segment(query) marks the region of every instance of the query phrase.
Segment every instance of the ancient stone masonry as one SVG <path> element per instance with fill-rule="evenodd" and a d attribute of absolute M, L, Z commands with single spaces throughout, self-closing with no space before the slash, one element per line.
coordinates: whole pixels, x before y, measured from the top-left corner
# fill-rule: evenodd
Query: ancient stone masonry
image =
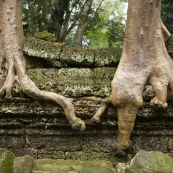
<path fill-rule="evenodd" d="M 171 90 L 173 87 L 173 80 L 172 75 L 173 63 L 166 50 L 164 42 L 169 34 L 160 19 L 160 12 L 161 0 L 129 0 L 129 5 L 126 34 L 125 40 L 120 61 L 118 67 L 117 66 L 121 51 L 115 48 L 91 50 L 68 47 L 58 43 L 45 41 L 34 38 L 25 38 L 25 44 L 23 48 L 23 32 L 21 22 L 21 14 L 22 0 L 0 0 L 0 21 L 1 25 L 0 39 L 3 44 L 0 45 L 1 66 L 0 81 L 0 107 L 0 148 L 7 148 L 12 151 L 18 156 L 29 154 L 37 158 L 48 158 L 92 160 L 102 159 L 111 161 L 115 165 L 118 160 L 127 161 L 136 153 L 139 148 L 146 150 L 159 150 L 168 154 L 173 155 L 173 128 L 172 124 L 173 114 L 172 97 Z M 27 70 L 25 70 L 25 63 L 23 53 L 25 53 L 26 64 Z M 168 47 L 171 53 L 170 45 Z M 131 146 L 131 140 L 134 144 Z M 153 109 L 150 105 L 154 105 Z"/>
<path fill-rule="evenodd" d="M 71 66 L 69 67 L 75 66 L 80 67 L 102 67 L 109 66 L 113 67 L 118 64 L 120 58 L 121 50 L 116 48 L 109 48 L 97 49 L 95 50 L 83 48 L 84 49 L 73 47 L 63 46 L 63 44 L 54 42 L 46 41 L 32 37 L 26 37 L 24 46 L 23 50 L 25 54 L 34 57 L 42 58 L 50 62 L 53 66 L 58 68 L 62 67 L 66 67 Z"/>
<path fill-rule="evenodd" d="M 83 100 L 74 102 L 76 116 L 85 120 L 86 126 L 86 131 L 82 133 L 71 129 L 70 125 L 66 119 L 62 108 L 55 104 L 42 101 L 35 101 L 23 95 L 22 99 L 19 85 L 16 82 L 12 90 L 13 99 L 10 100 L 2 99 L 0 101 L 1 110 L 0 108 L 0 147 L 9 149 L 14 152 L 17 156 L 22 156 L 26 154 L 30 154 L 36 158 L 44 158 L 75 159 L 88 160 L 103 159 L 111 161 L 114 165 L 118 161 L 124 161 L 136 154 L 139 148 L 146 150 L 158 150 L 173 156 L 173 127 L 172 123 L 173 117 L 173 111 L 170 88 L 168 91 L 168 109 L 159 109 L 153 108 L 149 105 L 149 101 L 156 95 L 151 85 L 146 85 L 143 92 L 144 106 L 139 109 L 134 129 L 132 133 L 132 137 L 133 147 L 122 157 L 115 157 L 113 150 L 111 146 L 115 141 L 118 131 L 116 109 L 110 105 L 106 110 L 102 117 L 102 121 L 98 124 L 94 124 L 90 120 L 101 104 L 97 102 Z M 82 66 L 83 62 L 79 65 L 81 68 L 68 66 L 55 68 L 47 62 L 47 57 L 35 56 L 27 56 L 28 64 L 28 68 L 27 73 L 40 89 L 55 92 L 63 95 L 69 98 L 74 98 L 86 96 L 96 96 L 102 98 L 109 96 L 111 91 L 110 83 L 116 70 L 115 68 L 110 66 L 106 67 L 90 66 L 91 67 Z M 38 44 L 45 45 L 49 45 L 49 42 L 37 39 Z M 26 46 L 29 42 L 25 42 L 24 51 Z M 3 76 L 1 76 L 1 81 L 3 80 Z M 50 42 L 50 45 L 55 43 Z"/>

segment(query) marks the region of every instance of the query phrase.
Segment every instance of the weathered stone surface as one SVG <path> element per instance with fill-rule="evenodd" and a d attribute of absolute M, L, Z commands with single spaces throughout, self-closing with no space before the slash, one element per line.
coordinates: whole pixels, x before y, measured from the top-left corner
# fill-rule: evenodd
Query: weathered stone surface
<path fill-rule="evenodd" d="M 23 50 L 25 54 L 37 58 L 42 58 L 49 61 L 48 65 L 49 63 L 53 65 L 55 67 L 73 66 L 84 67 L 101 67 L 105 66 L 112 67 L 118 66 L 117 65 L 121 56 L 121 49 L 114 47 L 116 48 L 105 48 L 93 50 L 94 49 L 89 49 L 70 47 L 62 46 L 62 44 L 60 43 L 47 41 L 32 37 L 26 37 L 24 46 Z M 171 57 L 173 56 L 172 49 L 173 42 L 172 40 L 173 36 L 171 36 L 167 44 L 167 48 L 169 53 Z M 33 65 L 30 66 L 34 66 L 34 63 Z"/>
<path fill-rule="evenodd" d="M 115 68 L 111 68 L 104 67 L 100 68 L 94 68 L 93 70 L 89 68 L 67 68 L 55 69 L 51 68 L 51 69 L 46 68 L 42 69 L 37 68 L 35 69 L 28 69 L 27 72 L 30 77 L 37 85 L 40 89 L 54 92 L 59 93 L 67 97 L 75 97 L 88 96 L 92 96 L 105 97 L 110 95 L 111 88 L 110 86 L 110 82 L 112 79 L 115 72 Z M 18 91 L 15 88 L 14 91 Z"/>
<path fill-rule="evenodd" d="M 58 72 L 59 70 L 55 68 L 50 68 L 52 69 L 46 68 L 35 68 L 33 69 L 29 69 L 28 68 L 27 73 L 29 76 L 36 84 L 41 90 L 51 91 L 54 92 L 59 92 L 57 91 L 58 85 L 59 87 L 57 76 L 58 78 Z"/>
<path fill-rule="evenodd" d="M 118 127 L 117 126 L 116 109 L 110 105 L 102 117 L 101 123 L 97 124 L 91 124 L 90 119 L 98 109 L 100 104 L 96 102 L 83 100 L 74 102 L 76 116 L 83 118 L 87 126 L 86 130 L 83 135 L 77 131 L 73 131 L 65 117 L 63 110 L 59 106 L 52 103 L 35 101 L 28 98 L 18 98 L 20 94 L 20 87 L 16 84 L 13 89 L 13 93 L 16 97 L 10 100 L 2 99 L 0 101 L 0 132 L 1 138 L 0 143 L 0 147 L 8 148 L 18 156 L 29 154 L 36 158 L 41 158 L 78 159 L 84 160 L 88 159 L 93 160 L 97 158 L 102 159 L 109 160 L 114 164 L 116 159 L 111 148 L 111 144 L 115 142 Z M 101 67 L 92 69 L 88 68 L 83 68 L 79 69 L 75 68 L 47 69 L 30 69 L 27 71 L 29 75 L 41 89 L 55 92 L 63 94 L 68 97 L 89 96 L 97 96 L 102 97 L 107 96 L 110 92 L 110 82 L 114 72 L 114 68 Z M 171 97 L 168 97 L 168 109 L 160 109 L 152 108 L 149 104 L 150 99 L 154 96 L 153 88 L 150 86 L 146 86 L 142 96 L 146 102 L 143 107 L 139 110 L 137 119 L 135 123 L 135 127 L 132 136 L 133 146 L 129 153 L 131 155 L 135 155 L 139 148 L 146 150 L 156 149 L 165 153 L 173 154 L 173 129 L 172 121 L 173 111 Z M 85 86 L 90 87 L 86 93 Z M 125 160 L 121 158 L 120 160 Z"/>
<path fill-rule="evenodd" d="M 119 62 L 121 56 L 121 52 L 122 50 L 118 48 L 118 49 L 114 47 L 115 48 L 106 48 L 98 49 L 94 50 L 95 54 L 95 58 L 94 65 L 96 67 L 105 67 L 103 66 L 115 67 Z"/>
<path fill-rule="evenodd" d="M 120 58 L 121 52 L 121 50 L 116 48 L 105 48 L 93 50 L 93 49 L 80 48 L 64 46 L 63 47 L 61 43 L 47 41 L 32 37 L 26 37 L 24 46 L 23 50 L 25 54 L 34 57 L 42 58 L 49 61 L 54 67 L 66 67 L 70 66 L 75 67 L 73 66 L 84 67 L 100 67 L 107 66 L 112 67 L 118 64 Z"/>
<path fill-rule="evenodd" d="M 152 87 L 148 85 L 145 88 L 143 92 L 143 98 L 145 102 L 144 106 L 139 110 L 132 136 L 133 145 L 123 158 L 115 156 L 110 144 L 114 143 L 117 136 L 117 128 L 116 108 L 110 105 L 103 115 L 101 123 L 97 124 L 90 123 L 90 119 L 98 109 L 100 104 L 96 102 L 81 100 L 73 103 L 75 107 L 75 114 L 85 120 L 87 128 L 85 132 L 81 134 L 80 132 L 72 130 L 64 115 L 63 110 L 59 106 L 52 103 L 35 101 L 28 98 L 19 98 L 20 94 L 20 86 L 16 83 L 11 94 L 16 97 L 10 100 L 2 99 L 0 101 L 0 147 L 7 148 L 14 152 L 18 156 L 22 156 L 27 154 L 31 155 L 35 158 L 44 158 L 84 160 L 94 160 L 98 159 L 103 160 L 109 160 L 115 165 L 117 161 L 126 161 L 135 155 L 139 148 L 149 151 L 150 150 L 158 150 L 173 156 L 173 127 L 172 123 L 173 109 L 170 93 L 168 89 L 168 108 L 164 109 L 152 108 L 149 104 L 150 99 L 154 97 L 155 94 Z M 29 69 L 27 72 L 39 87 L 41 89 L 62 94 L 68 97 L 89 96 L 95 96 L 102 97 L 109 96 L 111 90 L 110 83 L 116 69 L 114 68 L 103 67 L 99 68 L 71 68 L 61 68 L 57 69 L 53 68 L 47 68 L 47 58 L 45 58 L 46 61 L 40 63 L 40 60 L 36 66 L 44 67 L 44 69 Z M 62 67 L 61 59 L 59 59 L 62 48 L 61 44 L 59 48 L 56 48 L 58 58 L 54 57 L 56 62 L 60 62 L 58 67 Z M 35 49 L 40 53 L 41 48 L 38 46 L 41 42 L 37 40 L 38 42 L 33 41 L 35 43 Z M 4 77 L 1 73 L 0 78 L 0 85 L 2 85 Z M 32 61 L 36 58 L 37 54 L 33 54 Z M 105 53 L 99 56 L 105 59 Z M 43 41 L 43 48 L 47 42 Z M 51 49 L 49 54 L 45 54 L 51 57 Z M 35 67 L 30 62 L 30 67 Z M 83 62 L 81 62 L 81 67 Z M 87 66 L 89 65 L 87 61 Z"/>
<path fill-rule="evenodd" d="M 148 152 L 141 150 L 140 150 L 132 160 L 129 167 L 125 169 L 125 173 L 153 173 L 157 172 L 162 173 L 172 173 L 173 171 L 173 158 L 163 153 L 156 151 L 152 151 Z"/>
<path fill-rule="evenodd" d="M 94 70 L 94 95 L 100 97 L 109 97 L 111 92 L 111 87 L 110 85 L 116 70 L 116 68 L 106 67 L 99 67 L 101 68 L 96 68 L 92 69 Z"/>
<path fill-rule="evenodd" d="M 73 97 L 90 96 L 105 97 L 109 96 L 111 91 L 111 87 L 110 84 L 116 70 L 116 68 L 106 67 L 100 67 L 98 68 L 62 68 L 58 69 L 56 68 L 35 68 L 29 69 L 28 68 L 27 73 L 29 76 L 36 84 L 40 89 L 57 93 L 61 94 L 67 97 Z M 149 102 L 155 95 L 155 93 L 152 86 L 150 85 L 146 85 L 143 92 L 143 97 L 144 101 Z M 20 88 L 19 86 L 16 82 L 12 90 L 12 95 L 16 97 L 20 97 Z M 1 74 L 0 75 L 0 86 L 2 86 L 4 79 L 5 81 L 5 76 Z M 168 89 L 168 96 L 166 100 L 171 101 L 172 98 L 170 89 Z"/>
<path fill-rule="evenodd" d="M 118 163 L 116 167 L 117 169 L 116 170 L 117 172 L 115 173 L 125 173 L 125 168 L 126 170 L 129 166 L 129 164 L 127 163 Z"/>
<path fill-rule="evenodd" d="M 101 160 L 97 162 L 98 161 L 81 161 L 63 160 L 59 160 L 43 159 L 39 159 L 34 161 L 34 167 L 31 173 L 38 173 L 42 172 L 51 173 L 60 173 L 64 172 L 71 173 L 80 173 L 78 172 L 87 173 L 115 173 L 115 171 L 112 166 L 110 162 L 105 161 L 101 161 Z"/>
<path fill-rule="evenodd" d="M 40 89 L 44 90 L 58 93 L 63 95 L 67 97 L 72 97 L 89 96 L 93 95 L 94 91 L 93 87 L 94 83 L 93 76 L 93 70 L 92 70 L 88 68 L 79 68 L 81 69 L 75 68 L 70 68 L 52 69 L 54 68 L 48 69 L 42 69 L 36 68 L 38 69 L 29 69 L 27 72 L 30 77 L 37 85 Z"/>
<path fill-rule="evenodd" d="M 16 157 L 14 160 L 14 173 L 31 173 L 31 172 L 33 168 L 33 161 L 34 161 L 33 157 L 29 156 L 30 155 L 26 155 L 22 157 Z"/>
<path fill-rule="evenodd" d="M 104 115 L 100 124 L 92 124 L 89 120 L 94 112 L 95 112 L 97 107 L 94 108 L 92 104 L 88 106 L 87 102 L 81 103 L 75 107 L 77 115 L 85 120 L 87 128 L 83 135 L 77 131 L 72 130 L 64 115 L 63 110 L 59 107 L 57 105 L 45 102 L 34 102 L 31 100 L 19 102 L 11 100 L 11 103 L 3 101 L 3 106 L 6 109 L 1 109 L 0 118 L 0 131 L 1 138 L 0 143 L 0 147 L 5 147 L 11 150 L 18 156 L 22 156 L 26 154 L 29 154 L 36 158 L 70 159 L 90 160 L 101 159 L 108 160 L 115 164 L 117 157 L 115 157 L 111 146 L 115 141 L 117 133 L 117 120 L 115 116 L 116 110 L 109 116 L 111 110 L 109 109 Z M 143 108 L 144 116 L 143 113 L 139 116 L 137 118 L 132 136 L 133 147 L 128 154 L 133 156 L 137 152 L 139 148 L 149 151 L 150 150 L 158 150 L 173 155 L 173 131 L 172 118 L 165 113 L 154 109 L 150 109 L 147 108 Z M 125 158 L 117 158 L 121 161 L 125 161 Z"/>
<path fill-rule="evenodd" d="M 84 66 L 89 67 L 93 67 L 94 61 L 94 54 L 93 50 L 89 49 L 74 47 L 70 47 L 66 46 L 65 48 L 65 45 L 62 49 L 62 51 L 60 55 L 60 61 L 65 64 L 67 64 L 73 67 L 74 66 L 76 66 L 81 67 L 79 66 L 86 67 Z"/>
<path fill-rule="evenodd" d="M 25 43 L 23 49 L 24 53 L 30 56 L 39 57 L 39 58 L 43 58 L 51 62 L 53 66 L 60 67 L 61 67 L 61 64 L 59 56 L 61 51 L 62 44 L 60 43 L 48 41 L 46 41 L 32 37 L 25 37 Z"/>
<path fill-rule="evenodd" d="M 115 157 L 114 152 L 111 146 L 115 141 L 118 127 L 117 126 L 116 110 L 111 106 L 103 116 L 100 124 L 92 124 L 90 121 L 91 116 L 95 113 L 99 106 L 94 106 L 94 102 L 90 103 L 86 101 L 75 105 L 77 116 L 85 120 L 87 127 L 86 131 L 81 134 L 80 132 L 72 130 L 68 122 L 65 117 L 62 109 L 56 105 L 51 103 L 34 101 L 29 99 L 19 101 L 11 100 L 11 104 L 9 101 L 2 100 L 1 104 L 3 105 L 4 109 L 0 109 L 0 134 L 1 138 L 0 143 L 0 147 L 5 147 L 13 151 L 18 156 L 22 156 L 26 154 L 29 154 L 36 158 L 43 158 L 85 160 L 96 160 L 94 159 L 108 160 L 115 164 L 117 159 L 124 162 L 126 158 L 119 158 Z M 128 155 L 135 155 L 139 148 L 149 151 L 150 150 L 158 150 L 173 155 L 173 132 L 172 117 L 163 110 L 152 109 L 151 107 L 144 107 L 141 115 L 139 114 L 135 123 L 135 127 L 131 138 L 133 143 L 131 150 L 129 150 Z M 169 105 L 172 110 L 171 104 Z"/>
<path fill-rule="evenodd" d="M 13 173 L 14 169 L 13 171 L 13 165 L 15 156 L 12 152 L 5 149 L 0 148 L 0 173 Z"/>
<path fill-rule="evenodd" d="M 74 97 L 89 96 L 93 95 L 93 87 L 94 83 L 93 78 L 93 73 L 92 69 L 86 68 L 79 68 L 81 69 L 75 68 L 69 68 L 65 69 L 61 68 L 58 72 L 57 75 L 58 87 L 57 85 L 58 92 L 59 92 L 68 97 Z"/>

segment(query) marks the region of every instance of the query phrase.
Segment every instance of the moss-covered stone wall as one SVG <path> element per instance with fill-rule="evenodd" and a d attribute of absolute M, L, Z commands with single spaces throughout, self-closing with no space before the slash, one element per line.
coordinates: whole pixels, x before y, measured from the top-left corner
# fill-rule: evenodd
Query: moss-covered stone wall
<path fill-rule="evenodd" d="M 63 67 L 75 67 L 73 66 L 82 67 L 100 67 L 111 66 L 113 67 L 118 64 L 120 58 L 121 52 L 121 50 L 116 48 L 108 48 L 96 49 L 96 50 L 84 48 L 72 47 L 64 46 L 64 45 L 60 43 L 42 40 L 34 37 L 26 37 L 25 39 L 25 43 L 23 49 L 24 53 L 27 55 L 34 57 L 42 58 L 50 62 L 53 66 L 58 68 Z"/>
<path fill-rule="evenodd" d="M 116 108 L 110 105 L 103 115 L 101 123 L 97 124 L 91 124 L 90 119 L 99 108 L 99 103 L 91 101 L 87 101 L 81 100 L 74 103 L 76 115 L 84 119 L 87 127 L 84 133 L 72 130 L 64 115 L 63 110 L 59 106 L 52 103 L 35 101 L 23 95 L 20 91 L 20 86 L 16 83 L 13 88 L 12 93 L 14 98 L 10 100 L 0 99 L 0 148 L 7 148 L 12 151 L 18 156 L 22 156 L 28 154 L 37 158 L 41 158 L 95 160 L 108 160 L 115 164 L 119 161 L 125 161 L 132 157 L 139 149 L 150 150 L 158 150 L 173 156 L 173 114 L 172 97 L 168 88 L 168 109 L 151 108 L 149 104 L 150 99 L 154 97 L 154 92 L 152 86 L 146 85 L 143 93 L 144 105 L 139 111 L 132 136 L 133 146 L 123 157 L 115 156 L 113 151 L 110 145 L 115 141 L 117 134 L 117 125 Z M 28 67 L 27 72 L 30 77 L 40 89 L 54 92 L 62 94 L 67 97 L 76 97 L 89 96 L 104 97 L 109 96 L 111 91 L 110 84 L 116 70 L 117 59 L 120 51 L 110 50 L 110 54 L 105 49 L 93 50 L 65 47 L 61 44 L 53 42 L 49 42 L 32 38 L 26 38 L 25 42 L 24 51 L 27 56 Z M 5 77 L 1 75 L 0 82 L 1 86 Z"/>

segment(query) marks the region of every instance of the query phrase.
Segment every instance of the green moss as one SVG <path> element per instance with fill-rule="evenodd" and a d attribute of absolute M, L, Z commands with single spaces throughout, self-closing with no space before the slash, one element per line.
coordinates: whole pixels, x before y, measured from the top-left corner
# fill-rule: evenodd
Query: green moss
<path fill-rule="evenodd" d="M 56 75 L 58 71 L 58 69 L 49 69 L 43 68 L 45 69 L 34 68 L 36 69 L 31 69 L 27 70 L 27 73 L 29 76 L 36 84 L 40 89 L 47 91 L 56 92 L 57 86 L 58 85 L 57 81 L 57 77 Z"/>
<path fill-rule="evenodd" d="M 74 171 L 81 173 L 83 172 L 79 171 L 82 169 L 82 165 L 78 164 L 76 163 L 78 162 L 70 161 L 59 160 L 45 159 L 37 159 L 39 160 L 35 160 L 34 164 L 34 168 L 33 171 L 37 173 L 37 172 L 41 171 L 39 172 L 52 172 L 56 170 L 57 173 L 63 172 Z"/>
<path fill-rule="evenodd" d="M 142 94 L 142 95 L 145 101 L 146 100 L 151 100 L 155 95 L 154 88 L 150 85 L 146 85 L 144 88 L 144 90 Z"/>
<path fill-rule="evenodd" d="M 93 87 L 94 83 L 93 78 L 93 72 L 91 69 L 87 68 L 80 68 L 82 69 L 74 68 L 63 68 L 65 69 L 60 69 L 57 74 L 57 80 L 58 84 L 57 89 L 64 95 L 68 97 L 73 97 L 86 96 L 93 95 Z"/>
<path fill-rule="evenodd" d="M 111 92 L 111 82 L 115 73 L 116 69 L 114 68 L 108 67 L 110 68 L 106 67 L 98 67 L 100 68 L 95 68 L 94 71 L 94 94 L 95 96 L 104 97 L 109 97 Z"/>
<path fill-rule="evenodd" d="M 33 172 L 53 172 L 56 170 L 57 173 L 66 172 L 83 173 L 115 173 L 115 171 L 110 163 L 110 162 L 105 161 L 101 161 L 101 159 L 99 162 L 95 161 L 80 161 L 64 160 L 60 160 L 42 159 L 38 159 L 40 160 L 35 160 L 35 164 L 34 167 Z"/>
<path fill-rule="evenodd" d="M 0 149 L 0 173 L 13 173 L 13 167 L 15 155 L 11 152 L 5 149 Z"/>
<path fill-rule="evenodd" d="M 47 41 L 41 39 L 46 39 L 50 33 L 46 31 L 38 33 L 36 33 L 35 36 L 39 38 L 32 37 L 26 37 L 23 49 L 24 53 L 30 56 L 34 56 L 36 57 L 43 58 L 50 61 L 51 62 L 53 66 L 58 67 L 79 66 L 84 67 L 91 67 L 95 66 L 98 67 L 109 66 L 113 67 L 118 64 L 120 57 L 121 53 L 121 49 L 113 48 L 98 49 L 96 50 L 83 48 L 73 47 L 63 46 L 63 44 L 55 42 Z"/>
<path fill-rule="evenodd" d="M 94 50 L 95 54 L 94 66 L 95 65 L 97 67 L 112 66 L 114 66 L 118 64 L 121 56 L 121 51 L 122 51 L 121 49 L 113 48 L 101 48 L 103 49 L 98 49 Z"/>
<path fill-rule="evenodd" d="M 91 66 L 91 67 L 93 66 L 94 58 L 94 54 L 93 50 L 89 49 L 73 47 L 63 47 L 62 51 L 60 55 L 60 60 L 62 63 L 66 63 L 66 64 L 74 66 L 74 65 L 87 66 L 87 67 Z"/>
<path fill-rule="evenodd" d="M 169 156 L 163 153 L 156 151 L 152 151 L 148 152 L 146 151 L 140 150 L 132 160 L 129 167 L 125 171 L 125 173 L 137 173 L 141 172 L 146 173 L 151 173 L 155 172 L 164 173 L 170 173 L 173 169 L 173 159 Z"/>
<path fill-rule="evenodd" d="M 49 41 L 56 41 L 56 37 L 51 33 L 49 33 L 46 29 L 45 31 L 34 33 L 34 37 L 35 37 Z"/>
<path fill-rule="evenodd" d="M 33 159 L 34 161 L 33 157 L 29 156 L 30 155 L 26 155 L 22 157 L 16 157 L 14 161 L 14 173 L 30 173 L 32 171 L 33 167 Z"/>
<path fill-rule="evenodd" d="M 32 37 L 26 37 L 25 39 L 25 43 L 23 49 L 24 53 L 30 56 L 34 56 L 36 57 L 43 58 L 51 62 L 53 66 L 57 67 L 61 67 L 61 64 L 59 56 L 61 51 L 62 44 L 60 43 L 48 41 L 46 41 Z"/>

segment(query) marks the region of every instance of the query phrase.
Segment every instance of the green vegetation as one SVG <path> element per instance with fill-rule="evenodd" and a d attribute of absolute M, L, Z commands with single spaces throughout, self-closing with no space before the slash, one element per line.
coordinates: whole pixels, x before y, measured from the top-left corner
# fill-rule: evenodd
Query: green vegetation
<path fill-rule="evenodd" d="M 15 156 L 13 153 L 5 149 L 0 149 L 0 173 L 13 173 L 13 164 Z"/>
<path fill-rule="evenodd" d="M 23 0 L 23 24 L 24 32 L 25 36 L 31 36 L 36 35 L 37 37 L 40 33 L 45 35 L 43 31 L 47 30 L 46 36 L 42 37 L 47 41 L 47 37 L 52 37 L 48 40 L 54 41 L 61 42 L 67 45 L 72 46 L 75 44 L 76 40 L 76 35 L 82 34 L 82 37 L 77 40 L 79 42 L 81 42 L 80 46 L 85 47 L 94 48 L 117 47 L 122 47 L 125 29 L 126 3 L 122 0 L 83 0 L 53 0 L 49 1 L 35 0 Z M 86 8 L 88 2 L 90 2 L 89 6 Z M 82 27 L 82 32 L 79 33 L 79 31 Z"/>
<path fill-rule="evenodd" d="M 163 22 L 171 34 L 172 32 L 173 34 L 173 21 L 172 23 L 173 19 L 173 1 L 171 0 L 162 0 L 162 12 L 161 10 L 162 20 Z"/>

